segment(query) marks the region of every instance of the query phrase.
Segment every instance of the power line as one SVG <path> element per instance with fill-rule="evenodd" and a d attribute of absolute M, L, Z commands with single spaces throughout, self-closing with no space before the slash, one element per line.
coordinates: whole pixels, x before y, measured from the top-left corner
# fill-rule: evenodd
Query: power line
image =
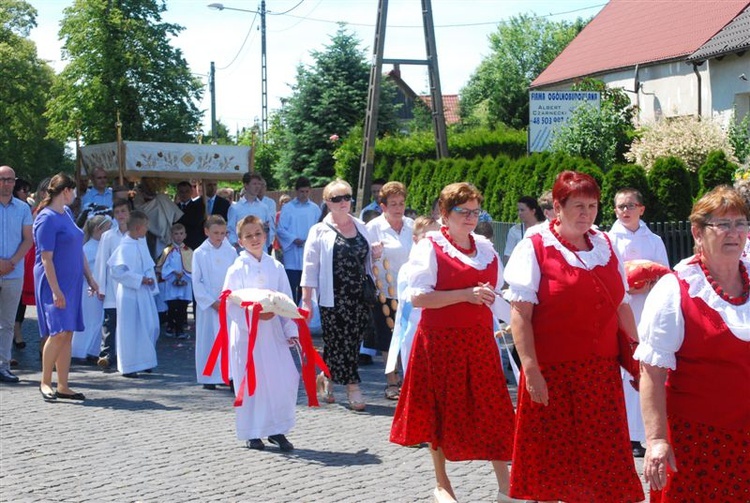
<path fill-rule="evenodd" d="M 370 27 L 374 27 L 374 24 L 349 22 L 340 20 L 334 20 L 315 18 L 307 16 L 299 16 L 287 14 L 288 17 L 295 18 L 304 21 L 311 21 L 332 24 L 344 23 L 351 26 Z M 553 13 L 536 15 L 536 17 L 542 18 L 546 18 L 569 14 L 593 9 L 603 7 L 607 3 L 603 3 L 581 8 Z M 435 28 L 447 28 L 468 27 L 492 25 L 499 25 L 503 20 L 498 21 L 490 21 L 471 23 L 447 24 L 439 25 L 435 25 Z M 422 25 L 389 25 L 390 28 L 422 28 Z M 300 4 L 297 4 L 291 11 Z"/>
<path fill-rule="evenodd" d="M 218 70 L 225 70 L 229 68 L 237 59 L 241 53 L 245 45 L 253 30 L 256 20 L 259 14 L 256 12 L 250 27 L 243 42 L 241 46 L 234 57 L 228 65 L 215 69 Z"/>
<path fill-rule="evenodd" d="M 268 10 L 267 14 L 272 15 L 285 15 L 291 12 L 301 5 L 304 1 L 305 0 L 300 0 L 296 5 L 286 11 L 278 13 L 269 11 Z"/>

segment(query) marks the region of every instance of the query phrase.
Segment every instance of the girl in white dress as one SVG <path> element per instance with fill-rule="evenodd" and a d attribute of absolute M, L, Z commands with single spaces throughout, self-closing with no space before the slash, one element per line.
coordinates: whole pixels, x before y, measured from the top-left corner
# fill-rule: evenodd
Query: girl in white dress
<path fill-rule="evenodd" d="M 83 289 L 82 300 L 82 306 L 85 323 L 85 329 L 80 332 L 74 332 L 71 347 L 71 357 L 76 358 L 94 358 L 94 364 L 99 355 L 102 338 L 102 326 L 104 314 L 103 303 L 97 295 L 91 295 L 88 289 Z M 110 229 L 112 222 L 110 218 L 103 215 L 98 215 L 87 220 L 84 226 L 84 239 L 83 252 L 91 270 L 95 270 L 95 262 L 100 240 L 103 233 Z"/>
<path fill-rule="evenodd" d="M 260 313 L 253 355 L 256 386 L 253 396 L 248 396 L 247 386 L 238 385 L 243 382 L 248 356 L 249 335 L 245 309 L 233 303 L 228 303 L 228 313 L 231 320 L 229 335 L 230 339 L 230 372 L 235 385 L 235 394 L 243 396 L 242 405 L 235 407 L 237 436 L 241 440 L 245 440 L 248 448 L 261 450 L 266 447 L 260 437 L 268 437 L 268 441 L 284 451 L 293 451 L 293 446 L 284 435 L 294 427 L 299 375 L 290 351 L 298 336 L 297 326 L 292 320 L 269 313 Z M 261 220 L 254 216 L 247 216 L 237 224 L 238 241 L 244 249 L 227 272 L 223 290 L 234 290 L 256 288 L 278 291 L 292 297 L 290 285 L 282 264 L 264 252 L 266 236 Z M 253 315 L 251 310 L 248 316 L 251 324 Z"/>

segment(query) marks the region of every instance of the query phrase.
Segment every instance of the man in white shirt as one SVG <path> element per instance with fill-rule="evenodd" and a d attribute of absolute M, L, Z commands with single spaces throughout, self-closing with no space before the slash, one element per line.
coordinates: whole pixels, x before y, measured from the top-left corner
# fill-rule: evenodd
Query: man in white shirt
<path fill-rule="evenodd" d="M 267 237 L 267 246 L 270 246 L 275 236 L 275 211 L 271 212 L 270 208 L 259 199 L 258 196 L 261 190 L 263 179 L 261 175 L 257 173 L 245 173 L 242 179 L 244 190 L 244 196 L 230 207 L 228 213 L 228 237 L 231 244 L 237 248 L 238 238 L 236 231 L 236 224 L 246 216 L 251 215 L 257 216 L 264 224 L 268 228 Z"/>
<path fill-rule="evenodd" d="M 615 250 L 623 262 L 640 259 L 652 261 L 669 267 L 668 257 L 665 246 L 661 238 L 649 230 L 645 223 L 640 220 L 645 210 L 641 193 L 635 189 L 626 188 L 618 191 L 615 196 L 614 201 L 617 220 L 607 234 L 610 239 Z M 623 371 L 623 382 L 629 430 L 633 452 L 635 457 L 643 457 L 645 450 L 641 444 L 645 439 L 645 429 L 640 410 L 639 394 L 629 385 L 630 375 Z M 636 324 L 639 323 L 647 295 L 653 285 L 648 285 L 643 288 L 629 291 L 630 297 L 630 305 L 635 318 Z"/>
<path fill-rule="evenodd" d="M 301 177 L 296 180 L 295 187 L 297 197 L 286 204 L 282 207 L 277 230 L 279 239 L 283 252 L 282 258 L 292 291 L 295 303 L 299 303 L 301 293 L 299 289 L 302 271 L 304 247 L 310 228 L 320 220 L 321 211 L 318 205 L 309 200 L 311 188 L 309 179 Z"/>
<path fill-rule="evenodd" d="M 265 180 L 262 181 L 261 189 L 258 195 L 258 197 L 263 203 L 267 205 L 269 209 L 275 217 L 277 209 L 277 205 L 276 201 L 272 198 L 266 196 L 267 188 L 267 184 Z"/>
<path fill-rule="evenodd" d="M 113 203 L 113 193 L 111 188 L 107 187 L 107 176 L 105 170 L 100 167 L 95 167 L 91 173 L 91 179 L 92 185 L 81 198 L 81 210 L 92 209 L 98 207 L 104 207 L 111 210 Z"/>

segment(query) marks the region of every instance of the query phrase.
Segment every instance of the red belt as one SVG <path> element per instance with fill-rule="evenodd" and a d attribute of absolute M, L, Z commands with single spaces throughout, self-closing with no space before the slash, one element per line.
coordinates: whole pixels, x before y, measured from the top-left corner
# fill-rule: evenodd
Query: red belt
<path fill-rule="evenodd" d="M 293 321 L 297 324 L 301 351 L 301 359 L 302 377 L 305 389 L 308 396 L 308 406 L 319 406 L 316 391 L 316 366 L 322 370 L 330 378 L 330 373 L 320 354 L 314 349 L 310 332 L 306 320 L 309 313 L 299 307 L 298 311 L 302 317 Z M 225 384 L 229 385 L 229 341 L 226 303 L 231 291 L 227 289 L 221 293 L 219 310 L 220 326 L 203 372 L 204 376 L 211 376 L 217 363 L 220 359 L 221 376 Z M 257 302 L 242 302 L 241 307 L 245 308 L 245 314 L 249 336 L 247 361 L 241 384 L 237 390 L 234 406 L 239 406 L 243 404 L 245 385 L 250 397 L 254 394 L 256 386 L 256 379 L 253 353 L 256 340 L 259 316 L 263 307 Z M 252 310 L 252 321 L 250 316 Z"/>

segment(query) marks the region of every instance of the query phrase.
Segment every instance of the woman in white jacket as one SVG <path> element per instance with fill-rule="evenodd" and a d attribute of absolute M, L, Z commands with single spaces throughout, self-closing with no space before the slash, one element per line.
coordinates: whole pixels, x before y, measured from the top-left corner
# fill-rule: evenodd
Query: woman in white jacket
<path fill-rule="evenodd" d="M 351 215 L 352 187 L 344 180 L 335 180 L 324 187 L 323 196 L 329 212 L 323 220 L 311 228 L 305 244 L 301 285 L 302 289 L 302 307 L 311 311 L 313 290 L 317 291 L 325 346 L 323 357 L 330 371 L 333 383 L 346 385 L 349 405 L 353 411 L 365 410 L 365 404 L 359 385 L 361 381 L 357 370 L 359 347 L 366 333 L 373 330 L 370 299 L 365 299 L 364 281 L 368 275 L 372 278 L 371 260 L 379 257 L 383 247 L 378 244 L 373 245 L 365 224 Z M 318 390 L 326 402 L 333 403 L 332 383 L 322 375 L 318 377 Z"/>

